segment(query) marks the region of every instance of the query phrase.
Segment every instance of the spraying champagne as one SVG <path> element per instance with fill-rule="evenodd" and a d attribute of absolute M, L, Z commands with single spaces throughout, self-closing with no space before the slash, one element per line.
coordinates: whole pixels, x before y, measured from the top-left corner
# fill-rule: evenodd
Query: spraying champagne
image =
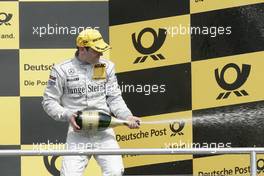
<path fill-rule="evenodd" d="M 76 122 L 82 131 L 83 130 L 102 130 L 109 127 L 113 127 L 125 125 L 125 126 L 129 126 L 131 122 L 127 120 L 121 120 L 104 113 L 95 111 L 78 111 L 77 113 Z M 174 119 L 170 120 L 166 120 L 150 121 L 137 121 L 138 125 L 146 125 L 165 124 L 173 124 L 174 126 L 178 124 L 180 127 L 183 122 L 186 123 L 191 123 L 192 121 L 192 119 L 187 120 L 185 119 Z"/>
<path fill-rule="evenodd" d="M 117 118 L 111 116 L 104 113 L 99 112 L 95 111 L 78 111 L 77 113 L 76 122 L 82 131 L 83 130 L 91 130 L 104 129 L 110 127 L 114 127 L 124 125 L 129 126 L 130 122 L 126 120 L 117 119 Z M 139 124 L 139 120 L 137 123 Z"/>

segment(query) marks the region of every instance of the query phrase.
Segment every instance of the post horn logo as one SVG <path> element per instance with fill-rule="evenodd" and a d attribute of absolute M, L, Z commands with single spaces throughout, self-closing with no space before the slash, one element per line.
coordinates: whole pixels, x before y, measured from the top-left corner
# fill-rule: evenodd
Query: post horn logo
<path fill-rule="evenodd" d="M 241 90 L 236 90 L 238 89 L 245 83 L 248 77 L 250 72 L 251 66 L 246 64 L 242 64 L 242 69 L 240 70 L 239 66 L 233 63 L 228 63 L 230 64 L 225 65 L 221 71 L 220 76 L 218 68 L 216 69 L 215 70 L 215 78 L 219 86 L 223 89 L 227 91 L 227 92 L 220 93 L 216 99 L 219 100 L 228 98 L 232 92 L 238 97 L 244 96 L 248 96 L 249 95 L 247 91 L 243 89 Z M 233 68 L 236 70 L 237 76 L 236 80 L 232 83 L 227 83 L 224 79 L 224 75 L 228 68 Z"/>
<path fill-rule="evenodd" d="M 43 158 L 44 162 L 44 164 L 49 173 L 54 176 L 60 176 L 60 171 L 57 169 L 55 164 L 57 159 L 59 156 L 52 156 L 49 162 L 49 158 L 48 156 L 44 156 Z"/>
<path fill-rule="evenodd" d="M 132 41 L 135 49 L 140 53 L 144 55 L 145 56 L 140 56 L 135 59 L 133 63 L 134 64 L 142 63 L 146 61 L 150 54 L 150 56 L 154 61 L 163 60 L 166 58 L 161 54 L 152 54 L 154 53 L 160 49 L 164 42 L 166 38 L 166 29 L 159 28 L 159 31 L 157 35 L 156 31 L 152 28 L 148 28 L 150 27 L 146 28 L 145 28 L 142 30 L 141 30 L 136 39 L 136 33 L 133 33 L 132 36 Z M 142 45 L 142 36 L 147 32 L 151 33 L 154 39 L 153 44 L 147 48 Z"/>
<path fill-rule="evenodd" d="M 8 13 L 9 14 L 2 12 L 0 12 L 0 25 L 5 24 L 6 25 L 10 25 L 12 24 L 8 23 L 11 19 L 13 15 L 14 14 Z"/>
<path fill-rule="evenodd" d="M 180 135 L 183 135 L 184 133 L 182 131 L 185 125 L 185 122 L 183 121 L 176 121 L 170 124 L 170 128 L 171 132 L 172 132 L 171 137 L 178 135 L 176 134 Z"/>
<path fill-rule="evenodd" d="M 264 172 L 264 159 L 260 158 L 262 159 L 258 159 L 257 162 L 257 171 L 260 172 Z"/>

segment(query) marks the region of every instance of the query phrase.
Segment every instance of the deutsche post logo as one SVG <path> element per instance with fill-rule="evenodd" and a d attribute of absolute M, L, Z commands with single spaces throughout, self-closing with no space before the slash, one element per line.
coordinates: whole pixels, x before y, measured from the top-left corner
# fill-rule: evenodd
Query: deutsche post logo
<path fill-rule="evenodd" d="M 182 131 L 185 125 L 185 122 L 183 121 L 176 121 L 170 124 L 170 128 L 171 132 L 172 132 L 171 137 L 178 135 L 176 134 L 180 135 L 183 135 L 184 133 Z"/>
<path fill-rule="evenodd" d="M 14 14 L 8 13 L 8 14 L 4 12 L 0 12 L 0 26 L 3 24 L 7 25 L 11 25 L 9 22 L 11 19 L 13 15 Z"/>
<path fill-rule="evenodd" d="M 166 38 L 166 29 L 159 28 L 158 35 L 157 32 L 152 28 L 148 28 L 150 27 L 146 28 L 145 28 L 142 30 L 141 30 L 136 39 L 136 33 L 133 33 L 132 36 L 132 41 L 135 49 L 144 56 L 140 56 L 135 59 L 133 63 L 134 64 L 142 63 L 146 61 L 146 59 L 150 56 L 154 61 L 163 60 L 166 58 L 161 54 L 153 54 L 160 49 L 164 42 Z M 148 47 L 144 47 L 142 44 L 142 37 L 145 33 L 149 33 L 147 32 L 151 33 L 154 39 L 152 45 Z"/>
<path fill-rule="evenodd" d="M 257 165 L 256 163 L 257 166 L 257 169 L 258 173 L 263 172 L 264 172 L 264 159 L 260 158 L 262 159 L 258 159 L 257 161 Z"/>
<path fill-rule="evenodd" d="M 242 64 L 242 69 L 240 70 L 239 66 L 233 63 L 228 63 L 230 64 L 225 65 L 221 71 L 220 75 L 219 72 L 218 68 L 216 69 L 215 70 L 215 78 L 219 86 L 223 89 L 227 91 L 228 92 L 223 92 L 218 95 L 217 100 L 224 99 L 228 98 L 232 92 L 238 97 L 244 96 L 248 96 L 249 95 L 247 91 L 243 89 L 241 90 L 236 90 L 238 89 L 245 83 L 248 77 L 250 72 L 251 66 L 246 64 Z M 227 83 L 224 78 L 224 75 L 227 70 L 229 69 L 231 68 L 235 69 L 236 73 L 237 73 L 237 77 L 235 81 L 231 83 Z"/>
<path fill-rule="evenodd" d="M 60 176 L 60 171 L 56 168 L 55 164 L 57 159 L 59 156 L 52 156 L 50 160 L 50 162 L 48 156 L 44 156 L 43 158 L 44 162 L 44 164 L 49 173 L 54 176 Z"/>

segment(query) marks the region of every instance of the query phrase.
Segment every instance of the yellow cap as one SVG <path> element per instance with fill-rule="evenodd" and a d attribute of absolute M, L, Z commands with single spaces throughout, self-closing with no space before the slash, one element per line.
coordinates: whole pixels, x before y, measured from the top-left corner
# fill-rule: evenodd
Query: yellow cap
<path fill-rule="evenodd" d="M 90 47 L 95 50 L 99 52 L 103 52 L 111 48 L 110 47 L 103 39 L 102 36 L 98 30 L 92 29 L 86 29 L 79 33 L 79 34 L 76 40 L 76 45 L 79 47 Z"/>

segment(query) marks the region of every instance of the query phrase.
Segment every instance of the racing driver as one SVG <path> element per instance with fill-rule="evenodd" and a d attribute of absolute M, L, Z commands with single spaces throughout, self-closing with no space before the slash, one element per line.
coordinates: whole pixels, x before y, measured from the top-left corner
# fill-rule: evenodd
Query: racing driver
<path fill-rule="evenodd" d="M 138 122 L 140 118 L 133 116 L 122 98 L 115 73 L 114 64 L 109 60 L 101 58 L 103 52 L 111 48 L 103 39 L 99 31 L 94 29 L 84 29 L 78 36 L 76 40 L 77 50 L 74 58 L 65 61 L 54 66 L 50 74 L 47 86 L 44 93 L 43 98 L 42 105 L 45 111 L 49 116 L 58 121 L 66 121 L 70 123 L 69 127 L 66 142 L 67 149 L 90 149 L 119 148 L 114 132 L 112 128 L 108 128 L 104 130 L 86 131 L 80 129 L 75 120 L 78 111 L 82 110 L 97 111 L 108 114 L 112 114 L 116 117 L 121 119 L 130 120 L 129 128 L 139 128 Z M 81 156 L 64 156 L 62 161 L 61 176 L 82 176 L 91 156 Z M 122 159 L 121 155 L 98 155 L 94 157 L 100 166 L 104 176 L 121 176 L 124 170 Z"/>

